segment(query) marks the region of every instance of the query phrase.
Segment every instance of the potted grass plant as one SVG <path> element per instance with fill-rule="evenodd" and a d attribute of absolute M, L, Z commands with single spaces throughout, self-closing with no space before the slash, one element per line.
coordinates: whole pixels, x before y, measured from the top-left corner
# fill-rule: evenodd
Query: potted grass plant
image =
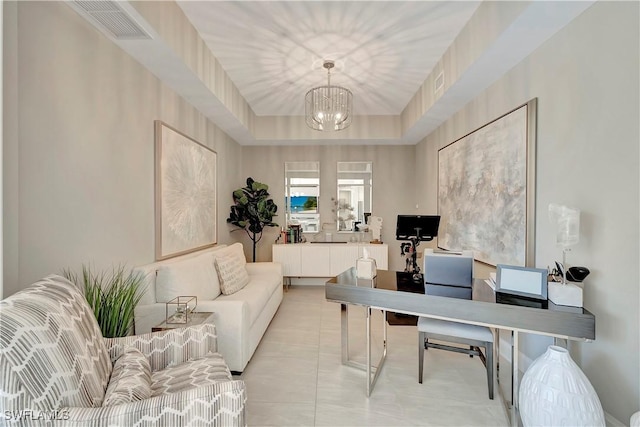
<path fill-rule="evenodd" d="M 144 291 L 142 286 L 145 276 L 140 273 L 126 272 L 124 266 L 113 267 L 110 271 L 94 272 L 89 265 L 82 265 L 82 277 L 69 270 L 64 270 L 63 275 L 79 287 L 84 290 L 85 298 L 91 307 L 104 337 L 110 338 L 130 335 L 134 328 L 134 310 L 143 295 Z"/>

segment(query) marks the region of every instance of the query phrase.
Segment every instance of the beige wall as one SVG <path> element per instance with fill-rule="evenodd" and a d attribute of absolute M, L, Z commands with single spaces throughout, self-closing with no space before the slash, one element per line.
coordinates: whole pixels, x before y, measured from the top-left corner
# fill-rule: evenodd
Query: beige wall
<path fill-rule="evenodd" d="M 3 138 L 0 133 L 0 200 L 2 200 L 4 180 L 3 179 L 4 168 L 2 164 L 3 152 L 2 154 L 3 142 L 2 143 Z M 3 37 L 4 27 L 3 23 L 4 3 L 0 3 L 0 47 L 3 43 Z M 3 128 L 2 108 L 4 103 L 3 98 L 4 88 L 0 85 L 0 129 Z M 0 275 L 0 299 L 3 298 L 3 277 Z M 0 79 L 3 79 L 3 58 L 0 56 Z M 3 247 L 0 247 L 0 271 L 2 270 L 3 260 Z M 4 240 L 3 234 L 4 224 L 0 222 L 0 240 Z M 0 48 L 0 55 L 4 55 L 3 54 L 4 49 Z M 0 221 L 2 221 L 2 214 L 0 210 Z"/>
<path fill-rule="evenodd" d="M 592 274 L 586 279 L 585 306 L 596 315 L 596 340 L 591 343 L 571 343 L 571 353 L 595 387 L 606 411 L 626 424 L 631 414 L 640 408 L 639 307 L 639 167 L 639 66 L 638 62 L 639 40 L 638 3 L 598 2 L 431 134 L 417 146 L 417 161 L 426 167 L 417 169 L 422 195 L 421 204 L 433 209 L 437 202 L 437 149 L 534 97 L 538 97 L 538 129 L 536 227 L 536 265 L 543 268 L 562 257 L 555 245 L 553 228 L 548 219 L 548 204 L 554 202 L 576 207 L 582 211 L 581 241 L 568 255 L 567 264 L 588 266 Z M 544 351 L 550 339 L 528 336 L 523 341 L 522 352 L 532 360 Z"/>
<path fill-rule="evenodd" d="M 278 146 L 276 147 L 243 147 L 243 175 L 251 177 L 270 186 L 271 196 L 279 208 L 279 214 L 275 221 L 284 226 L 284 163 L 288 161 L 319 161 L 321 172 L 320 197 L 319 204 L 322 223 L 332 222 L 331 197 L 336 197 L 337 189 L 337 161 L 371 161 L 373 170 L 372 214 L 383 217 L 382 240 L 389 245 L 389 269 L 404 270 L 404 260 L 400 257 L 399 243 L 395 239 L 395 223 L 397 214 L 423 213 L 427 214 L 435 212 L 416 209 L 414 200 L 415 188 L 415 175 L 414 146 Z M 259 244 L 257 259 L 262 260 L 271 259 L 271 245 L 277 237 L 278 229 L 273 228 L 265 233 L 264 241 Z M 307 234 L 308 239 L 313 239 L 315 234 Z M 335 231 L 335 221 L 333 225 Z"/>
<path fill-rule="evenodd" d="M 2 157 L 3 209 L 2 213 L 3 227 L 3 234 L 2 238 L 3 246 L 3 297 L 9 294 L 9 283 L 17 283 L 17 250 L 9 250 L 18 246 L 18 182 L 17 110 L 17 2 L 3 2 L 3 65 L 2 69 L 3 79 L 3 95 L 2 128 L 3 132 Z"/>
<path fill-rule="evenodd" d="M 22 2 L 16 3 L 6 2 L 5 26 L 10 33 L 5 32 L 5 49 L 18 54 L 13 58 L 9 56 L 5 75 L 5 87 L 17 87 L 15 97 L 6 97 L 4 139 L 5 167 L 4 223 L 9 236 L 5 241 L 4 292 L 7 296 L 43 276 L 67 268 L 78 269 L 84 262 L 101 268 L 121 263 L 131 266 L 154 261 L 154 120 L 160 119 L 218 152 L 218 192 L 228 195 L 241 179 L 241 147 L 93 27 L 63 2 Z M 219 243 L 231 242 L 225 222 L 228 207 L 220 204 L 218 216 Z"/>

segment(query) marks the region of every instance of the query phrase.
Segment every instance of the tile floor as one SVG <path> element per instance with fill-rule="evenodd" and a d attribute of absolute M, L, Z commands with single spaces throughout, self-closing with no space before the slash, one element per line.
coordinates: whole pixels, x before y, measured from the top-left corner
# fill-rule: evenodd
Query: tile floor
<path fill-rule="evenodd" d="M 415 326 L 389 326 L 387 359 L 371 396 L 366 398 L 365 372 L 341 364 L 340 331 L 340 305 L 325 300 L 323 286 L 293 286 L 285 293 L 283 302 L 241 378 L 246 382 L 248 396 L 247 413 L 249 426 L 496 426 L 509 424 L 498 392 L 494 400 L 488 399 L 485 368 L 477 358 L 470 359 L 467 355 L 430 349 L 425 356 L 425 372 L 423 384 L 417 382 L 417 331 Z M 360 307 L 351 307 L 349 314 L 351 358 L 364 361 L 365 327 L 365 311 Z M 374 332 L 374 361 L 380 356 L 382 315 L 377 310 Z"/>

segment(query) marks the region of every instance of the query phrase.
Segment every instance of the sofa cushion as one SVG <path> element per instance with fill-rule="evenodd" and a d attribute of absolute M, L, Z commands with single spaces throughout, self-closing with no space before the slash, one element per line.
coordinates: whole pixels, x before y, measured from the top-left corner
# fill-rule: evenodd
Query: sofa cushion
<path fill-rule="evenodd" d="M 127 347 L 122 354 L 116 361 L 113 367 L 111 378 L 106 391 L 103 406 L 107 406 L 123 404 L 139 400 L 147 399 L 151 397 L 151 370 L 149 362 L 146 358 L 137 348 L 131 347 Z"/>
<path fill-rule="evenodd" d="M 165 303 L 178 296 L 195 296 L 200 300 L 211 300 L 220 295 L 220 286 L 216 272 L 213 264 L 213 257 L 212 253 L 206 253 L 195 257 L 186 259 L 160 266 L 157 271 L 156 286 L 156 298 L 157 302 Z"/>
<path fill-rule="evenodd" d="M 204 387 L 213 384 L 232 380 L 231 374 L 222 356 L 218 353 L 213 353 L 203 357 L 199 358 L 152 373 L 152 395 L 156 396 L 169 393 L 173 393 L 192 388 L 199 387 Z"/>
<path fill-rule="evenodd" d="M 275 287 L 268 285 L 274 281 L 267 277 L 266 278 L 253 276 L 245 287 L 234 294 L 228 295 L 221 295 L 219 298 L 220 301 L 241 301 L 245 303 L 247 307 L 249 316 L 249 328 L 253 325 L 260 315 L 275 290 Z"/>
<path fill-rule="evenodd" d="M 225 295 L 230 295 L 240 290 L 246 286 L 249 281 L 249 275 L 242 261 L 237 255 L 232 253 L 227 255 L 218 255 L 215 259 L 215 265 L 220 283 L 221 292 Z"/>

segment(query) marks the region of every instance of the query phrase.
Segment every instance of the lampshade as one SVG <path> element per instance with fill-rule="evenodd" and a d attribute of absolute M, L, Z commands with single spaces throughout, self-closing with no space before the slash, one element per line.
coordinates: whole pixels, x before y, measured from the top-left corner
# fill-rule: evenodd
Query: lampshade
<path fill-rule="evenodd" d="M 353 97 L 351 91 L 341 86 L 331 86 L 330 81 L 330 71 L 334 66 L 334 61 L 325 61 L 323 67 L 327 69 L 328 78 L 326 86 L 315 87 L 307 92 L 305 98 L 305 117 L 307 125 L 314 130 L 325 131 L 335 131 L 345 129 L 351 124 L 352 114 Z"/>
<path fill-rule="evenodd" d="M 556 224 L 556 244 L 560 247 L 565 248 L 577 244 L 579 241 L 580 215 L 580 211 L 576 209 L 565 206 L 554 204 L 549 204 L 549 212 L 550 220 Z"/>
<path fill-rule="evenodd" d="M 563 254 L 563 260 L 561 269 L 563 278 L 562 283 L 567 284 L 567 275 L 566 252 L 570 250 L 570 246 L 576 245 L 579 241 L 580 211 L 576 209 L 565 206 L 551 203 L 549 206 L 549 218 L 551 222 L 556 224 L 556 245 L 562 248 Z"/>

